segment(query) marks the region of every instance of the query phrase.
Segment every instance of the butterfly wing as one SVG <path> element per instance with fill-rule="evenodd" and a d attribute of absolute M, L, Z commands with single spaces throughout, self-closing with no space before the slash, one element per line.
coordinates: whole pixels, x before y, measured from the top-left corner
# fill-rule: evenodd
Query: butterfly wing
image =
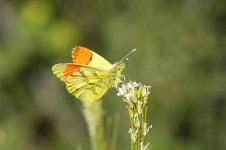
<path fill-rule="evenodd" d="M 109 78 L 109 71 L 106 71 L 102 69 L 86 65 L 70 64 L 64 63 L 66 64 L 57 64 L 52 67 L 53 73 L 63 81 L 64 81 L 67 87 L 67 89 L 70 93 L 79 98 L 88 102 L 91 102 L 99 100 L 106 92 L 110 87 L 111 85 L 111 81 Z"/>
<path fill-rule="evenodd" d="M 86 65 L 91 67 L 100 68 L 100 69 L 108 71 L 113 67 L 111 63 L 110 63 L 105 59 L 96 53 L 91 50 L 88 49 L 84 47 L 79 46 L 75 46 L 72 51 L 72 58 L 74 63 L 77 64 Z"/>
<path fill-rule="evenodd" d="M 109 77 L 111 68 L 112 69 L 113 65 L 96 53 L 84 47 L 79 46 L 75 46 L 72 51 L 72 55 L 73 63 L 59 64 L 54 65 L 52 68 L 53 73 L 64 82 L 65 82 L 68 90 L 71 93 L 75 96 L 86 101 L 91 102 L 98 100 L 104 95 L 111 85 L 111 83 Z"/>

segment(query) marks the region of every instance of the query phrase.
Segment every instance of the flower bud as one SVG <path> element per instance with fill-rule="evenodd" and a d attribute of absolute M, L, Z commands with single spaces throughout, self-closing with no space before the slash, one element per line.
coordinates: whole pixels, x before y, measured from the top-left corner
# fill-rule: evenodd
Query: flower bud
<path fill-rule="evenodd" d="M 148 96 L 147 95 L 143 97 L 143 103 L 146 104 L 147 104 L 148 100 L 147 102 L 148 98 Z"/>
<path fill-rule="evenodd" d="M 137 112 L 134 116 L 134 124 L 136 128 L 140 128 L 140 121 L 138 115 L 138 114 Z"/>
<path fill-rule="evenodd" d="M 133 118 L 134 114 L 134 111 L 132 109 L 128 108 L 129 116 L 131 118 Z"/>
<path fill-rule="evenodd" d="M 143 107 L 142 109 L 143 106 L 143 103 L 140 101 L 138 101 L 138 107 L 137 105 L 138 114 L 141 114 L 142 112 Z"/>

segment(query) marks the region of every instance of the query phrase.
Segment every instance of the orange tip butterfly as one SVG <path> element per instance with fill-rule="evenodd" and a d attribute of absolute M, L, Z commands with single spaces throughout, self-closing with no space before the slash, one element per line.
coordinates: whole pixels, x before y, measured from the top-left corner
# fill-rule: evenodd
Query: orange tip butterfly
<path fill-rule="evenodd" d="M 73 63 L 63 63 L 55 64 L 52 68 L 53 73 L 65 83 L 68 91 L 76 97 L 87 102 L 93 102 L 101 99 L 103 95 L 107 92 L 108 89 L 112 86 L 117 88 L 117 85 L 121 82 L 123 82 L 119 79 L 123 76 L 121 73 L 125 66 L 125 63 L 122 61 L 127 58 L 128 55 L 132 53 L 135 49 L 125 56 L 121 61 L 114 64 L 109 63 L 108 61 L 96 53 L 89 49 L 81 46 L 75 46 L 72 51 L 72 57 Z"/>

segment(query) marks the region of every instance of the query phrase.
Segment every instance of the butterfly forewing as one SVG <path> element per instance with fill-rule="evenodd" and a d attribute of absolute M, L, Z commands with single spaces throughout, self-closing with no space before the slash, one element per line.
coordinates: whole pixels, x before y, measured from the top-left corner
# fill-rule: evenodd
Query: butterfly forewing
<path fill-rule="evenodd" d="M 108 70 L 112 68 L 112 64 L 110 63 L 105 59 L 96 53 L 91 50 L 88 49 L 84 47 L 79 46 L 75 46 L 72 51 L 72 58 L 74 63 L 77 64 L 86 65 L 92 67 L 99 68 L 104 70 Z"/>

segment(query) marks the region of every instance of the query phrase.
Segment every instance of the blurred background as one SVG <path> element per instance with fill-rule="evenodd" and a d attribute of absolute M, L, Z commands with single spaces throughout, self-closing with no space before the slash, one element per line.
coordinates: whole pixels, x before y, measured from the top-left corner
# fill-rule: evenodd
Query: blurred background
<path fill-rule="evenodd" d="M 90 150 L 87 127 L 81 112 L 82 108 L 80 102 L 67 92 L 64 84 L 51 73 L 51 65 L 62 62 L 71 62 L 71 50 L 73 46 L 80 45 L 90 48 L 112 62 L 118 61 L 134 48 L 138 49 L 126 63 L 124 73 L 127 81 L 133 80 L 153 87 L 149 96 L 148 123 L 154 125 L 149 134 L 148 139 L 154 150 L 221 150 L 226 149 L 226 43 L 226 0 L 209 0 L 205 1 L 199 0 L 175 0 L 171 1 L 163 0 L 144 0 L 140 1 L 134 0 L 100 0 L 96 1 L 88 0 L 84 1 L 70 0 L 0 0 L 0 150 L 72 150 L 82 148 Z M 118 150 L 130 149 L 130 141 L 128 131 L 130 125 L 125 105 L 121 98 L 116 96 L 117 91 L 111 88 L 104 97 L 105 116 L 120 115 L 119 133 L 117 146 Z"/>

